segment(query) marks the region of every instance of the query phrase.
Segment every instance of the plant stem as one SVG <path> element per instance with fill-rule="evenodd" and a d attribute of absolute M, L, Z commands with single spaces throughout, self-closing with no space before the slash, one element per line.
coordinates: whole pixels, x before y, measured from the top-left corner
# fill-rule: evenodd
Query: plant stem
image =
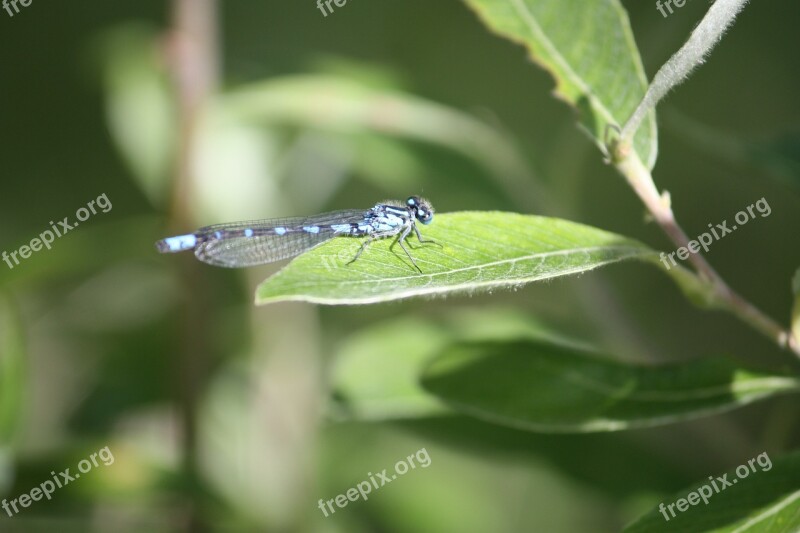
<path fill-rule="evenodd" d="M 198 118 L 202 108 L 216 88 L 218 67 L 217 0 L 172 0 L 172 26 L 166 40 L 166 59 L 173 82 L 178 110 L 179 133 L 170 210 L 170 223 L 177 232 L 191 225 L 192 167 Z M 200 477 L 198 471 L 198 407 L 206 384 L 211 358 L 208 307 L 205 291 L 197 291 L 196 287 L 206 285 L 194 259 L 190 257 L 178 262 L 180 277 L 184 284 L 184 304 L 181 310 L 180 339 L 175 362 L 178 399 L 181 426 L 183 471 L 189 486 L 183 519 L 185 531 L 206 531 Z"/>
<path fill-rule="evenodd" d="M 692 71 L 699 66 L 720 40 L 727 29 L 749 0 L 717 0 L 711 6 L 701 22 L 696 27 L 685 44 L 659 69 L 641 101 L 622 129 L 621 139 L 631 139 L 646 116 L 669 91 L 686 80 Z"/>
<path fill-rule="evenodd" d="M 653 181 L 651 174 L 627 141 L 619 140 L 611 145 L 612 163 L 624 177 L 639 197 L 655 220 L 670 239 L 678 247 L 688 247 L 689 239 L 674 217 L 669 196 L 660 194 Z M 688 259 L 701 277 L 711 285 L 717 301 L 726 309 L 734 314 L 741 320 L 771 339 L 782 348 L 787 349 L 800 356 L 800 344 L 789 331 L 761 311 L 732 289 L 700 253 L 691 253 Z"/>

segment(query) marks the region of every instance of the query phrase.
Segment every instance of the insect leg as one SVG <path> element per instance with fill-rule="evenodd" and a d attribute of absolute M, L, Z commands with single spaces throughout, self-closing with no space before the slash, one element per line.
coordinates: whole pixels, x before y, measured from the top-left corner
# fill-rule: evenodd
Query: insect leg
<path fill-rule="evenodd" d="M 413 228 L 418 239 L 420 243 L 431 243 L 443 248 L 443 246 L 434 240 L 432 239 L 423 239 L 416 224 L 415 225 L 414 223 Z"/>
<path fill-rule="evenodd" d="M 356 261 L 371 242 L 375 240 L 379 236 L 372 234 L 366 239 L 360 247 L 358 251 L 355 255 L 346 265 L 349 265 Z"/>
<path fill-rule="evenodd" d="M 405 239 L 411 231 L 413 224 L 404 229 L 402 233 L 395 239 L 390 247 L 390 251 L 393 248 L 395 244 L 399 244 L 403 250 L 407 255 L 416 269 L 422 274 L 422 271 L 417 264 L 415 260 L 406 247 L 404 243 Z"/>

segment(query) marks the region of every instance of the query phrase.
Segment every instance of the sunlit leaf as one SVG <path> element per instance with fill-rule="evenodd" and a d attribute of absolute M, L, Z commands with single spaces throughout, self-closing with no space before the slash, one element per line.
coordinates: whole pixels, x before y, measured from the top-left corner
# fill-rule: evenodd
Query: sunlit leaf
<path fill-rule="evenodd" d="M 647 82 L 626 12 L 618 0 L 464 0 L 471 6 L 490 29 L 507 38 L 525 46 L 533 60 L 540 64 L 552 74 L 556 82 L 556 94 L 579 111 L 581 123 L 599 146 L 604 144 L 607 124 L 622 125 L 632 113 L 645 93 Z M 657 136 L 655 114 L 651 111 L 635 137 L 634 147 L 641 160 L 650 168 L 654 166 L 657 154 Z"/>
<path fill-rule="evenodd" d="M 290 300 L 329 304 L 366 304 L 419 296 L 518 287 L 526 283 L 584 272 L 625 259 L 638 258 L 652 260 L 653 252 L 642 244 L 618 235 L 564 220 L 499 212 L 461 212 L 441 215 L 429 226 L 423 227 L 423 238 L 435 240 L 439 245 L 414 243 L 414 236 L 408 240 L 411 252 L 423 273 L 417 271 L 399 246 L 390 251 L 391 239 L 383 239 L 372 243 L 357 261 L 348 265 L 362 244 L 362 239 L 336 238 L 298 257 L 285 268 L 261 284 L 257 290 L 256 301 L 260 304 Z"/>

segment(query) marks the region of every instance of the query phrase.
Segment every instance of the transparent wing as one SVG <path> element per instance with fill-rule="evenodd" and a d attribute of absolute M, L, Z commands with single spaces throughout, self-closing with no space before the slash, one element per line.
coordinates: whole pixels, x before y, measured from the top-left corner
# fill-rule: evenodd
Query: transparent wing
<path fill-rule="evenodd" d="M 202 261 L 213 265 L 233 268 L 259 265 L 293 257 L 338 235 L 345 234 L 335 229 L 336 224 L 357 224 L 364 220 L 366 210 L 345 210 L 304 217 L 297 217 L 240 222 L 207 226 L 195 232 L 197 243 L 195 250 L 196 257 Z"/>

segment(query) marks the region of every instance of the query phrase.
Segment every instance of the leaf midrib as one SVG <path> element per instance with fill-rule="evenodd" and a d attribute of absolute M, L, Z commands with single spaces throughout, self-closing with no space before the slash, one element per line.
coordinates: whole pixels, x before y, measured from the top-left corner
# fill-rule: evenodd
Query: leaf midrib
<path fill-rule="evenodd" d="M 494 279 L 486 281 L 472 281 L 454 285 L 439 285 L 420 287 L 413 287 L 383 292 L 374 296 L 366 296 L 351 298 L 333 296 L 329 297 L 324 297 L 305 295 L 281 295 L 261 297 L 256 294 L 256 304 L 262 304 L 274 301 L 297 301 L 313 303 L 324 305 L 348 305 L 378 303 L 393 300 L 398 300 L 412 297 L 447 293 L 466 292 L 480 288 L 510 286 L 523 284 L 529 282 L 565 276 L 576 273 L 581 273 L 626 259 L 628 257 L 617 257 L 600 261 L 588 268 L 584 265 L 552 272 L 547 275 L 522 277 L 511 279 Z M 305 284 L 296 284 L 297 289 L 304 286 L 320 287 L 319 282 L 309 282 Z M 364 280 L 363 283 L 376 283 L 376 280 Z M 336 282 L 338 287 L 346 282 Z M 639 248 L 630 248 L 634 250 L 643 251 Z M 599 247 L 599 249 L 610 249 L 607 247 Z M 516 261 L 523 260 L 519 257 Z"/>
<path fill-rule="evenodd" d="M 591 89 L 583 80 L 569 65 L 565 58 L 560 54 L 552 41 L 548 38 L 537 23 L 533 14 L 528 11 L 527 7 L 522 0 L 511 0 L 512 6 L 517 10 L 524 21 L 529 25 L 529 29 L 534 35 L 542 41 L 544 46 L 553 57 L 566 72 L 570 79 L 574 83 L 591 99 L 593 103 L 602 113 L 608 122 L 613 123 L 618 123 L 610 110 L 605 107 L 602 102 L 596 97 Z"/>
<path fill-rule="evenodd" d="M 439 277 L 474 270 L 481 270 L 496 266 L 521 262 L 535 259 L 600 251 L 626 252 L 637 253 L 633 255 L 645 255 L 653 253 L 642 247 L 630 246 L 595 246 L 591 247 L 573 248 L 566 250 L 560 250 L 548 252 L 539 252 L 534 254 L 484 263 L 456 269 L 449 269 L 445 271 L 427 274 L 425 273 L 399 277 L 388 277 L 375 280 L 371 279 L 365 280 L 330 280 L 338 286 L 344 285 L 351 286 L 362 284 L 372 284 L 377 282 L 402 281 Z M 296 287 L 311 286 L 319 286 L 319 281 L 310 281 L 304 284 L 297 282 Z M 611 261 L 616 262 L 627 258 L 627 256 L 614 257 Z M 495 280 L 502 282 L 511 280 Z M 569 272 L 565 270 L 559 272 Z"/>
<path fill-rule="evenodd" d="M 696 399 L 704 399 L 727 394 L 750 393 L 759 393 L 763 389 L 777 389 L 790 390 L 795 389 L 800 390 L 800 382 L 791 378 L 771 377 L 753 378 L 743 382 L 734 382 L 729 385 L 723 385 L 679 391 L 664 391 L 650 390 L 634 391 L 619 399 L 625 401 L 656 402 L 677 402 Z M 588 389 L 612 397 L 621 390 L 601 381 L 594 380 L 587 376 L 576 373 L 564 376 Z"/>

